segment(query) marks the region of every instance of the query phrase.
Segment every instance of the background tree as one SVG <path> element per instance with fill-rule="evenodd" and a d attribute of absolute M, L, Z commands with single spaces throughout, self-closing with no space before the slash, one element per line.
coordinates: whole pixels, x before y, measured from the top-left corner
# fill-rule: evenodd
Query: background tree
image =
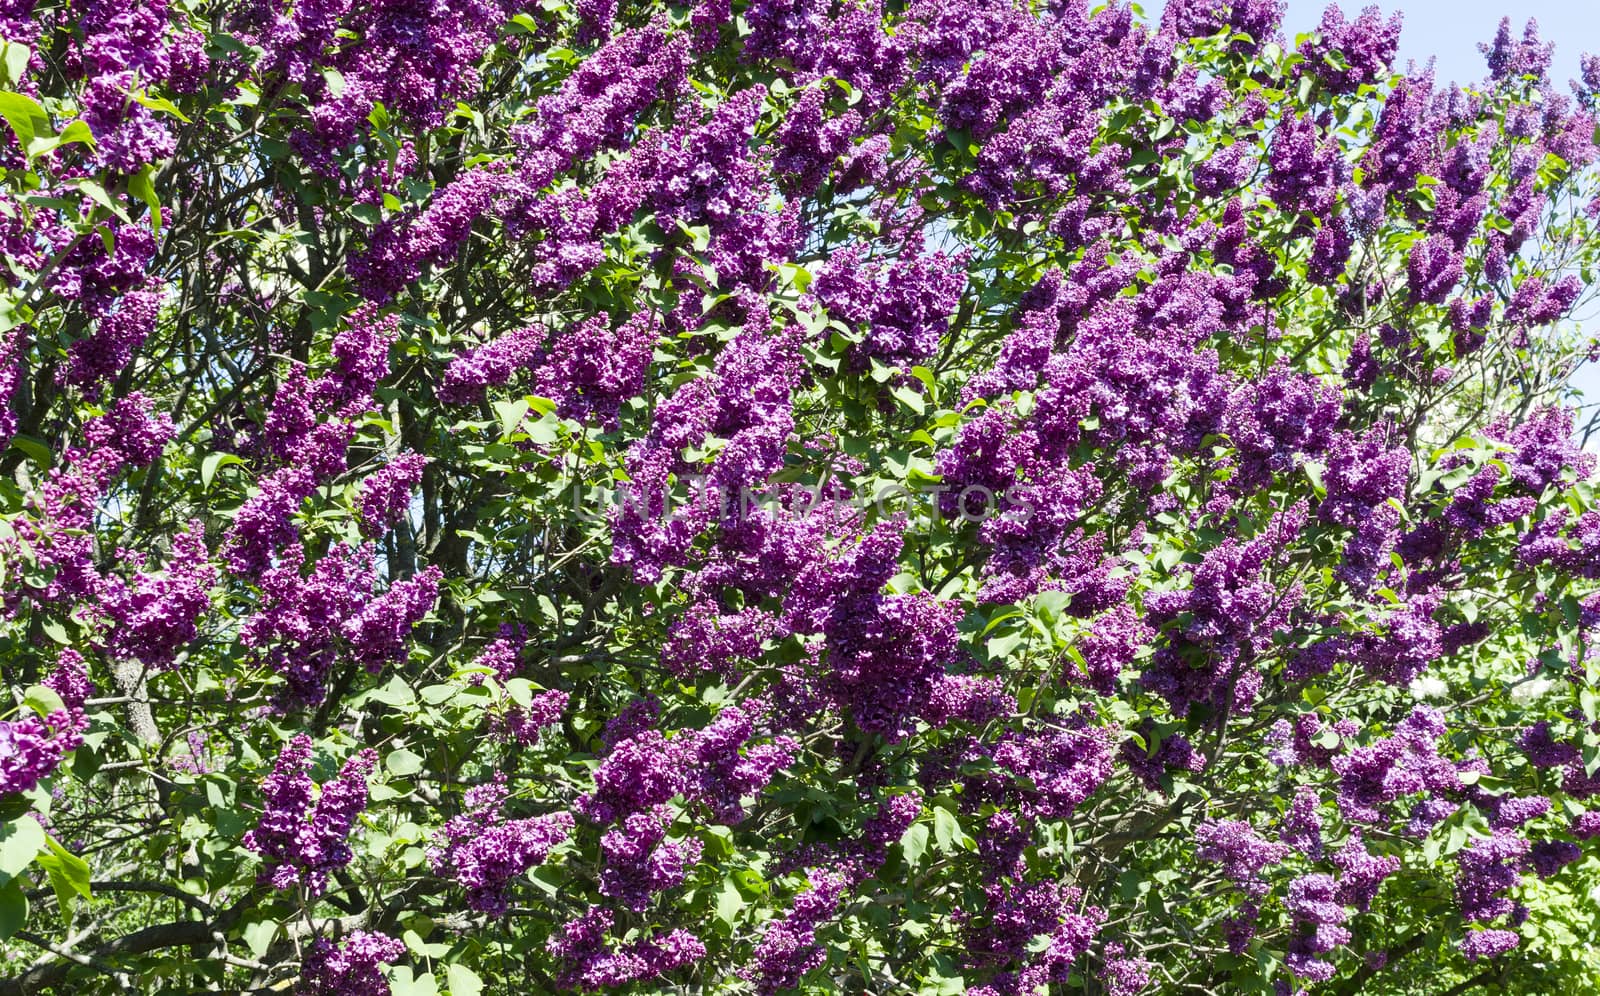
<path fill-rule="evenodd" d="M 1125 6 L 983 0 L 701 0 L 693 6 L 511 0 L 18 3 L 3 3 L 0 354 L 0 659 L 16 703 L 0 727 L 0 992 L 414 994 L 528 991 L 956 993 L 1459 993 L 1480 986 L 1533 994 L 1594 983 L 1600 788 L 1600 512 L 1564 385 L 1595 347 L 1574 325 L 1596 296 L 1598 60 L 1563 95 L 1535 27 L 1493 39 L 1485 79 L 1461 89 L 1390 71 L 1400 23 L 1371 9 L 1289 38 L 1269 0 L 1176 0 L 1150 25 Z"/>

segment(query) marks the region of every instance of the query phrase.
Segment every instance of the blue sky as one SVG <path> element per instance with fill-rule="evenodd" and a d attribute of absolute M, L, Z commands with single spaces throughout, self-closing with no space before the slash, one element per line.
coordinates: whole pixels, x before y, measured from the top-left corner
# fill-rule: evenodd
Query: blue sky
<path fill-rule="evenodd" d="M 1384 1 L 1374 4 L 1386 13 L 1400 11 L 1405 15 L 1399 54 L 1401 69 L 1408 58 L 1423 62 L 1430 56 L 1437 58 L 1437 77 L 1440 82 L 1463 82 L 1481 77 L 1486 66 L 1476 44 L 1491 41 L 1502 16 L 1510 16 L 1518 35 L 1527 18 L 1537 18 L 1543 39 L 1557 43 L 1552 77 L 1564 91 L 1567 80 L 1576 76 L 1578 55 L 1582 51 L 1600 51 L 1600 6 L 1589 0 L 1435 0 Z M 1328 3 L 1317 0 L 1288 0 L 1283 25 L 1288 36 L 1315 29 Z M 1151 19 L 1158 19 L 1165 0 L 1138 0 Z M 1353 17 L 1367 4 L 1360 0 L 1340 4 L 1347 17 Z"/>

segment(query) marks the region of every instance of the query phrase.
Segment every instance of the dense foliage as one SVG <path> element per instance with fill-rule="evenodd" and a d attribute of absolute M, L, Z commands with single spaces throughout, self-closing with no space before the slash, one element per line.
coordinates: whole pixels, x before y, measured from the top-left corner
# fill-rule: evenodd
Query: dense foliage
<path fill-rule="evenodd" d="M 1535 27 L 1491 41 L 1483 80 L 1457 87 L 1416 66 L 1392 76 L 1400 21 L 1371 10 L 1285 35 L 1274 0 L 1172 0 L 1152 25 L 1134 8 L 1072 0 L 698 0 L 692 5 L 500 0 L 3 0 L 0 228 L 8 265 L 0 298 L 0 660 L 15 700 L 0 729 L 0 993 L 273 992 L 359 996 L 489 992 L 1298 993 L 1583 992 L 1600 982 L 1600 510 L 1566 382 L 1591 348 L 1571 319 L 1593 301 L 1600 247 L 1600 58 L 1564 94 Z"/>

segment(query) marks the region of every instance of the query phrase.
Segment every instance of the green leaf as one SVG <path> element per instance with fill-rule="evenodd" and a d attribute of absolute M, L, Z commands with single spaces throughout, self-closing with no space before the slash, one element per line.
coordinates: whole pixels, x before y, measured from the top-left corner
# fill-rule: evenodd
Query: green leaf
<path fill-rule="evenodd" d="M 20 93 L 0 90 L 0 116 L 4 118 L 16 136 L 21 147 L 27 149 L 36 136 L 51 133 L 48 116 L 41 105 L 32 98 Z"/>
<path fill-rule="evenodd" d="M 963 836 L 958 820 L 952 812 L 942 807 L 938 807 L 933 810 L 934 820 L 934 837 L 941 851 L 950 852 L 953 848 L 953 844 Z"/>
<path fill-rule="evenodd" d="M 727 924 L 732 926 L 745 905 L 745 901 L 731 875 L 725 878 L 717 900 L 716 910 L 717 916 Z"/>
<path fill-rule="evenodd" d="M 43 442 L 33 437 L 20 434 L 12 438 L 11 445 L 24 453 L 33 463 L 42 468 L 50 468 L 53 464 L 53 455 L 49 447 Z"/>
<path fill-rule="evenodd" d="M 404 711 L 413 711 L 417 706 L 417 700 L 414 693 L 401 677 L 394 675 L 386 685 L 370 693 L 373 700 L 383 703 Z"/>
<path fill-rule="evenodd" d="M 68 851 L 52 838 L 46 836 L 47 852 L 39 855 L 36 861 L 47 873 L 64 921 L 70 924 L 74 904 L 78 898 L 91 899 L 90 882 L 91 878 L 88 864 Z"/>
<path fill-rule="evenodd" d="M 207 455 L 203 460 L 201 466 L 202 490 L 209 490 L 219 469 L 224 466 L 238 464 L 242 465 L 245 461 L 236 454 L 223 452 L 216 452 Z"/>
<path fill-rule="evenodd" d="M 87 124 L 80 120 L 74 120 L 58 135 L 36 137 L 27 148 L 27 155 L 31 158 L 36 158 L 47 154 L 64 145 L 75 144 L 86 144 L 92 147 L 95 143 L 93 136 Z"/>
<path fill-rule="evenodd" d="M 925 413 L 925 400 L 921 394 L 907 387 L 902 386 L 894 389 L 892 393 L 896 399 L 919 415 Z"/>
<path fill-rule="evenodd" d="M 400 777 L 410 776 L 422 770 L 424 763 L 422 756 L 403 748 L 392 752 L 385 758 L 385 768 L 393 775 Z"/>
<path fill-rule="evenodd" d="M 248 922 L 241 930 L 241 935 L 255 958 L 259 959 L 266 954 L 279 929 L 278 922 L 270 918 Z"/>
<path fill-rule="evenodd" d="M 1024 632 L 1014 632 L 993 638 L 988 641 L 988 647 L 991 657 L 997 659 L 1009 657 L 1012 653 L 1026 642 L 1028 635 Z"/>
<path fill-rule="evenodd" d="M 24 926 L 28 911 L 28 902 L 18 883 L 10 882 L 0 889 L 0 940 L 8 939 Z"/>
<path fill-rule="evenodd" d="M 505 683 L 505 691 L 514 704 L 525 709 L 531 707 L 534 698 L 532 683 L 525 678 L 512 678 Z"/>
<path fill-rule="evenodd" d="M 75 642 L 63 623 L 57 619 L 47 619 L 42 622 L 41 627 L 47 636 L 62 646 L 70 646 Z"/>
<path fill-rule="evenodd" d="M 24 815 L 0 827 L 0 872 L 9 880 L 21 874 L 33 861 L 46 842 L 46 834 L 38 822 L 30 815 Z"/>
<path fill-rule="evenodd" d="M 190 119 L 174 104 L 170 100 L 141 91 L 133 95 L 134 99 L 140 104 L 150 109 L 169 114 L 176 117 L 185 123 L 192 123 Z"/>
<path fill-rule="evenodd" d="M 1057 591 L 1045 591 L 1034 597 L 1033 602 L 1035 612 L 1038 616 L 1047 626 L 1054 627 L 1061 618 L 1072 598 L 1068 593 Z"/>
<path fill-rule="evenodd" d="M 912 825 L 901 838 L 901 844 L 907 863 L 914 866 L 918 864 L 927 850 L 930 834 L 928 826 L 919 822 Z"/>
<path fill-rule="evenodd" d="M 440 683 L 426 686 L 421 690 L 421 698 L 427 705 L 438 705 L 450 699 L 463 690 L 459 686 L 447 683 Z"/>
<path fill-rule="evenodd" d="M 121 204 L 112 199 L 101 184 L 89 178 L 84 178 L 77 181 L 76 185 L 79 191 L 110 212 L 120 220 L 126 223 L 131 220 Z"/>
<path fill-rule="evenodd" d="M 21 82 L 26 72 L 32 53 L 29 47 L 21 43 L 13 41 L 6 41 L 3 46 L 3 60 L 7 82 L 14 85 Z"/>
<path fill-rule="evenodd" d="M 493 406 L 499 420 L 501 431 L 501 438 L 509 437 L 523 421 L 530 409 L 530 402 L 526 399 L 519 399 L 510 401 L 496 401 Z"/>
<path fill-rule="evenodd" d="M 438 992 L 437 985 L 431 974 L 424 974 L 419 977 L 415 976 L 410 966 L 397 966 L 390 969 L 391 996 L 437 996 Z"/>
<path fill-rule="evenodd" d="M 450 996 L 479 996 L 483 989 L 483 983 L 480 977 L 472 970 L 464 965 L 452 964 L 447 967 L 447 982 Z"/>
<path fill-rule="evenodd" d="M 153 230 L 159 234 L 162 223 L 162 211 L 152 180 L 153 166 L 147 164 L 141 171 L 128 179 L 128 189 L 129 193 L 142 199 L 151 212 Z"/>
<path fill-rule="evenodd" d="M 77 144 L 87 144 L 92 146 L 96 143 L 88 124 L 81 120 L 74 120 L 68 124 L 56 138 L 56 145 Z"/>
<path fill-rule="evenodd" d="M 402 935 L 402 939 L 408 949 L 420 957 L 429 958 L 436 958 L 441 957 L 448 953 L 450 947 L 449 943 L 429 942 L 415 929 L 407 929 Z M 432 930 L 430 926 L 424 926 L 424 929 Z M 431 922 L 424 920 L 424 924 Z"/>
<path fill-rule="evenodd" d="M 53 838 L 47 835 L 46 841 L 50 854 L 40 857 L 40 863 L 44 864 L 47 860 L 53 865 L 59 866 L 61 874 L 75 893 L 85 899 L 92 898 L 91 885 L 91 870 L 89 864 L 80 857 L 71 853 Z"/>
<path fill-rule="evenodd" d="M 66 708 L 64 703 L 59 694 L 53 690 L 41 685 L 35 685 L 28 688 L 24 693 L 23 704 L 37 713 L 40 717 L 47 717 Z"/>

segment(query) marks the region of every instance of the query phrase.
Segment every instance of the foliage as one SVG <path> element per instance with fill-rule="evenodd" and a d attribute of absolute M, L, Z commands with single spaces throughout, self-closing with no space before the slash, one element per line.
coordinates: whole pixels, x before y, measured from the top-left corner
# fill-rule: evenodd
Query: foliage
<path fill-rule="evenodd" d="M 1272 0 L 1173 0 L 1155 25 L 1130 6 L 1002 0 L 697 0 L 691 7 L 607 1 L 18 1 L 0 5 L 4 294 L 0 298 L 0 658 L 16 704 L 0 725 L 0 992 L 411 994 L 513 991 L 1016 993 L 1551 991 L 1594 984 L 1600 821 L 1600 509 L 1565 384 L 1594 347 L 1577 333 L 1600 255 L 1599 59 L 1566 97 L 1547 81 L 1550 47 L 1503 25 L 1479 83 L 1440 87 L 1427 69 L 1390 75 L 1400 22 L 1370 10 L 1289 38 Z"/>

